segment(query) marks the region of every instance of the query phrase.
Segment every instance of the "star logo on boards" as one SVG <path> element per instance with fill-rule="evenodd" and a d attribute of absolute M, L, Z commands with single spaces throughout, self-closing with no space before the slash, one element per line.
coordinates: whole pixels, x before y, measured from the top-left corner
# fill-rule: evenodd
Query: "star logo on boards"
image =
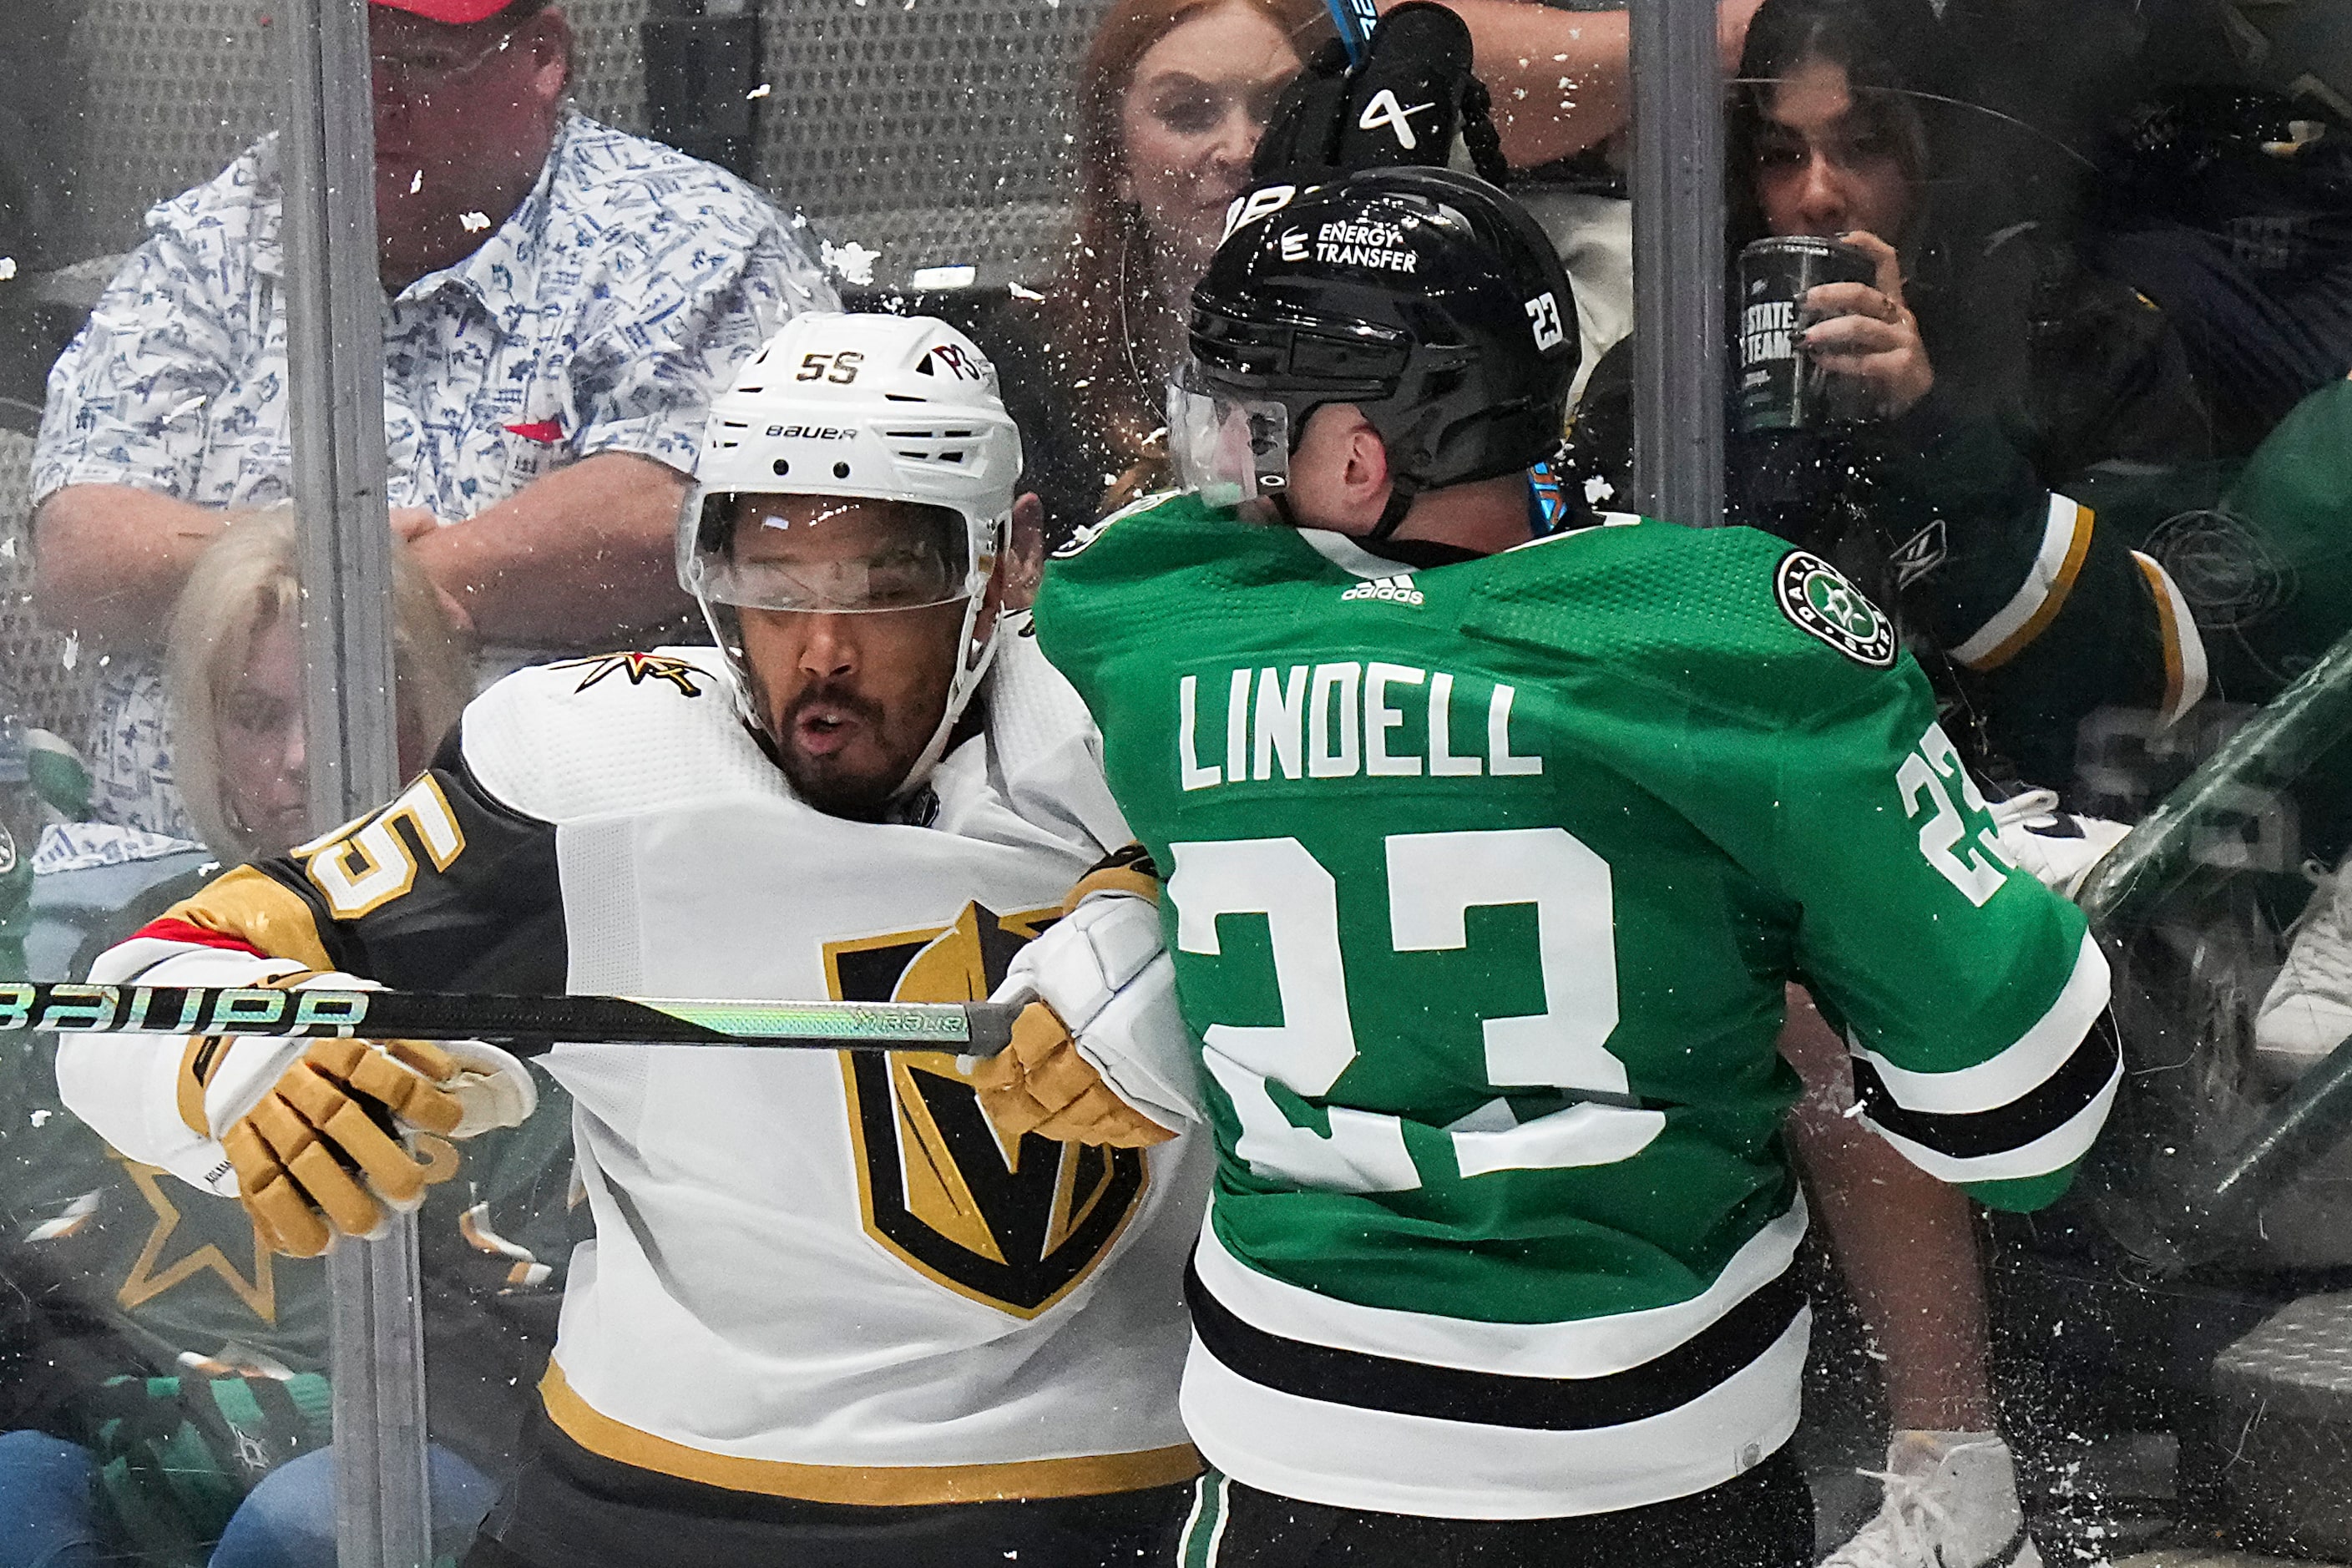
<path fill-rule="evenodd" d="M 704 690 L 698 682 L 708 678 L 706 672 L 692 663 L 673 657 L 637 652 L 625 652 L 562 662 L 553 668 L 583 669 L 587 671 L 574 690 L 583 692 L 615 673 L 625 674 L 630 686 L 640 686 L 650 680 L 667 681 L 686 697 L 698 697 Z"/>
<path fill-rule="evenodd" d="M 260 1440 L 232 1423 L 230 1429 L 236 1440 L 237 1464 L 256 1478 L 270 1468 L 271 1456 Z"/>
<path fill-rule="evenodd" d="M 125 1310 L 133 1310 L 190 1279 L 208 1272 L 215 1275 L 239 1301 L 263 1321 L 274 1323 L 277 1318 L 271 1253 L 256 1230 L 251 1232 L 251 1267 L 249 1274 L 240 1271 L 218 1246 L 209 1240 L 166 1261 L 165 1254 L 184 1215 L 157 1179 L 167 1173 L 162 1168 L 136 1163 L 116 1155 L 154 1217 L 154 1224 L 139 1256 L 118 1291 L 117 1300 Z"/>

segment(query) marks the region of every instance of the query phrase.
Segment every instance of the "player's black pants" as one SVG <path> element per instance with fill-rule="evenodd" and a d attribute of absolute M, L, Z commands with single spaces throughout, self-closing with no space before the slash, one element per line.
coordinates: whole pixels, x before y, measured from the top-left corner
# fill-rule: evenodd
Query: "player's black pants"
<path fill-rule="evenodd" d="M 1730 1482 L 1688 1498 L 1597 1515 L 1531 1520 L 1454 1520 L 1335 1508 L 1285 1499 L 1212 1473 L 1198 1483 L 1181 1545 L 1180 1568 L 1806 1568 L 1813 1562 L 1813 1507 L 1801 1471 L 1785 1448 Z"/>
<path fill-rule="evenodd" d="M 1190 1484 L 1095 1497 L 913 1507 L 872 1507 L 803 1502 L 700 1485 L 612 1461 L 581 1448 L 542 1417 L 534 1422 L 524 1468 L 490 1513 L 463 1568 L 1143 1568 L 1167 1563 L 1193 1492 Z"/>

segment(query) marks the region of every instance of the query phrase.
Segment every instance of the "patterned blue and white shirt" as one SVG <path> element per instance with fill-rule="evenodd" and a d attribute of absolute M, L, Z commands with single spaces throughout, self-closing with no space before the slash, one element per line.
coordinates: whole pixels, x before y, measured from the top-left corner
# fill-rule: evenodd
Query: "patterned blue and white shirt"
<path fill-rule="evenodd" d="M 431 509 L 446 524 L 474 515 L 553 468 L 606 450 L 637 453 L 692 472 L 709 399 L 728 385 L 735 367 L 794 312 L 839 307 L 797 219 L 725 171 L 573 113 L 566 117 L 535 189 L 470 258 L 412 283 L 386 305 L 385 409 L 391 504 Z M 149 237 L 107 289 L 85 329 L 53 368 L 32 479 L 36 501 L 68 484 L 120 483 L 214 507 L 261 506 L 289 497 L 290 472 L 279 171 L 275 140 L 264 140 L 209 183 L 160 205 L 148 215 Z M 109 662 L 92 759 L 99 815 L 148 831 L 194 837 L 173 785 L 161 681 L 152 660 L 116 655 Z"/>

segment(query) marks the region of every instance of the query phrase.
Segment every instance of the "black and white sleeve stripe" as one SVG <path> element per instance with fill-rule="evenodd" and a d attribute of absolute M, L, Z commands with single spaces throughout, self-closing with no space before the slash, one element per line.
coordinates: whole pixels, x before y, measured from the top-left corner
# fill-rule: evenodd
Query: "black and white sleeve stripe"
<path fill-rule="evenodd" d="M 2102 1025 L 2109 993 L 2109 969 L 2095 941 L 2085 933 L 2069 982 L 2042 1016 L 2012 1044 L 1984 1062 L 1958 1070 L 1929 1072 L 1902 1068 L 1857 1043 L 1853 1048 L 1856 1096 L 1866 1121 L 1916 1165 L 1941 1180 L 1957 1184 L 2031 1178 L 2060 1171 L 2085 1154 L 2104 1122 L 2121 1078 L 2120 1051 L 2113 1029 Z"/>

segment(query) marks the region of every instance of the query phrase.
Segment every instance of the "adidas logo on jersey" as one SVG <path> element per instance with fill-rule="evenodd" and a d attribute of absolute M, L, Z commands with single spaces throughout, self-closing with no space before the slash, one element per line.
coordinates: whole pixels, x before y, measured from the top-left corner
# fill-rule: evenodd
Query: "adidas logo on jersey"
<path fill-rule="evenodd" d="M 1381 600 L 1419 605 L 1424 602 L 1424 594 L 1414 587 L 1411 574 L 1401 574 L 1396 576 L 1375 578 L 1359 584 L 1344 591 L 1341 596 L 1342 601 Z"/>

